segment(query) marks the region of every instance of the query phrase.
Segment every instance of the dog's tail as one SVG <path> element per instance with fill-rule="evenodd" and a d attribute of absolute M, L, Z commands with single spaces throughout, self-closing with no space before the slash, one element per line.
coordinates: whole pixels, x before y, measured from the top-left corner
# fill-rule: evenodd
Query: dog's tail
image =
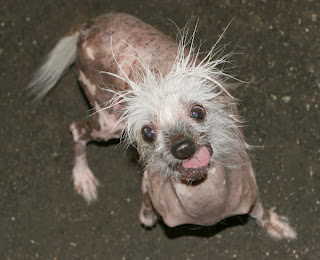
<path fill-rule="evenodd" d="M 58 42 L 54 48 L 49 54 L 44 64 L 35 72 L 34 77 L 27 87 L 27 89 L 34 98 L 34 102 L 40 101 L 56 84 L 70 65 L 72 65 L 76 61 L 77 43 L 79 36 L 79 32 L 77 32 L 72 35 L 64 37 Z"/>

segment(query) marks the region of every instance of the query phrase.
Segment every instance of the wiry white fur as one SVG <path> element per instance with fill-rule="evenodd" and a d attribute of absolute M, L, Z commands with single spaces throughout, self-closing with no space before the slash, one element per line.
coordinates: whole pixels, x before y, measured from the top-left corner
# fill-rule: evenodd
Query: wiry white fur
<path fill-rule="evenodd" d="M 213 149 L 212 161 L 220 163 L 228 167 L 236 167 L 243 163 L 247 157 L 243 137 L 239 130 L 239 119 L 235 113 L 236 109 L 232 109 L 236 105 L 233 97 L 228 93 L 225 81 L 230 77 L 216 67 L 225 63 L 232 54 L 221 55 L 221 49 L 216 50 L 216 44 L 203 59 L 199 61 L 199 49 L 195 49 L 193 45 L 194 33 L 188 42 L 184 31 L 179 46 L 176 59 L 170 72 L 166 75 L 149 67 L 148 62 L 141 62 L 139 69 L 135 71 L 133 80 L 129 79 L 125 73 L 121 76 L 108 72 L 101 72 L 123 79 L 132 89 L 121 92 L 115 92 L 109 108 L 123 102 L 123 115 L 120 121 L 124 120 L 126 124 L 124 133 L 127 143 L 136 144 L 143 164 L 148 167 L 153 167 L 166 176 L 171 177 L 179 176 L 172 166 L 180 162 L 170 152 L 169 142 L 170 136 L 179 133 L 193 138 L 198 137 L 196 141 L 199 146 L 210 143 Z M 204 122 L 197 122 L 190 118 L 190 110 L 195 103 L 201 105 L 205 108 L 207 116 Z M 152 125 L 156 131 L 157 136 L 155 142 L 151 144 L 145 142 L 142 137 L 141 130 L 146 125 Z"/>
<path fill-rule="evenodd" d="M 78 40 L 79 33 L 77 31 L 75 34 L 65 37 L 60 40 L 49 54 L 45 62 L 36 72 L 33 79 L 29 84 L 27 88 L 34 97 L 34 101 L 36 102 L 40 100 L 53 88 L 69 66 L 75 62 L 77 49 L 76 45 Z"/>

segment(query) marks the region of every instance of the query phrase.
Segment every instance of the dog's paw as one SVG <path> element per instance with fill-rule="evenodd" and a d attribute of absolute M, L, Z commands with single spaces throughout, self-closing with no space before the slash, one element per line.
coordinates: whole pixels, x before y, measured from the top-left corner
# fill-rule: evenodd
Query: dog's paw
<path fill-rule="evenodd" d="M 89 203 L 97 199 L 98 194 L 97 189 L 98 184 L 99 186 L 99 182 L 88 167 L 79 167 L 75 166 L 73 170 L 74 185 L 75 189 L 79 194 L 83 196 L 85 200 Z"/>
<path fill-rule="evenodd" d="M 284 239 L 282 238 L 291 239 L 296 239 L 297 235 L 293 228 L 291 228 L 286 217 L 282 216 L 280 216 L 274 212 L 269 212 L 270 214 L 270 218 L 266 221 L 263 223 L 261 223 L 266 230 L 270 236 L 276 239 Z"/>
<path fill-rule="evenodd" d="M 158 218 L 155 212 L 152 210 L 144 209 L 146 208 L 142 207 L 139 216 L 140 222 L 146 227 L 151 227 L 155 225 L 157 221 Z"/>

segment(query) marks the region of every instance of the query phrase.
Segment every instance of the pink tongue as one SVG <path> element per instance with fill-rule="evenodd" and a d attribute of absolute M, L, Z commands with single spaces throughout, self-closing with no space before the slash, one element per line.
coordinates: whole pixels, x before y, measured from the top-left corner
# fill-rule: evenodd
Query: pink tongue
<path fill-rule="evenodd" d="M 209 164 L 211 155 L 207 147 L 203 146 L 197 151 L 193 157 L 182 163 L 182 166 L 185 168 L 193 168 L 193 169 L 205 167 Z"/>

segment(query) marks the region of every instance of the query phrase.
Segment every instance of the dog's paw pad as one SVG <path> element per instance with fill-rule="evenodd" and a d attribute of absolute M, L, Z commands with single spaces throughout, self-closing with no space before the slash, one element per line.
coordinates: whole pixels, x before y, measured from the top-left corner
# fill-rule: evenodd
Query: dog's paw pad
<path fill-rule="evenodd" d="M 293 228 L 291 228 L 286 217 L 282 216 L 280 216 L 274 212 L 270 212 L 270 219 L 263 224 L 263 226 L 269 234 L 272 237 L 276 239 L 281 239 L 285 238 L 290 239 L 296 239 L 297 235 Z"/>
<path fill-rule="evenodd" d="M 83 196 L 85 200 L 89 203 L 97 199 L 97 193 L 98 195 L 97 188 L 98 184 L 99 186 L 99 181 L 95 178 L 93 174 L 89 168 L 85 169 L 81 169 L 81 173 L 77 172 L 77 174 L 74 174 L 74 185 L 75 189 L 79 194 Z M 74 169 L 75 172 L 78 169 Z"/>

